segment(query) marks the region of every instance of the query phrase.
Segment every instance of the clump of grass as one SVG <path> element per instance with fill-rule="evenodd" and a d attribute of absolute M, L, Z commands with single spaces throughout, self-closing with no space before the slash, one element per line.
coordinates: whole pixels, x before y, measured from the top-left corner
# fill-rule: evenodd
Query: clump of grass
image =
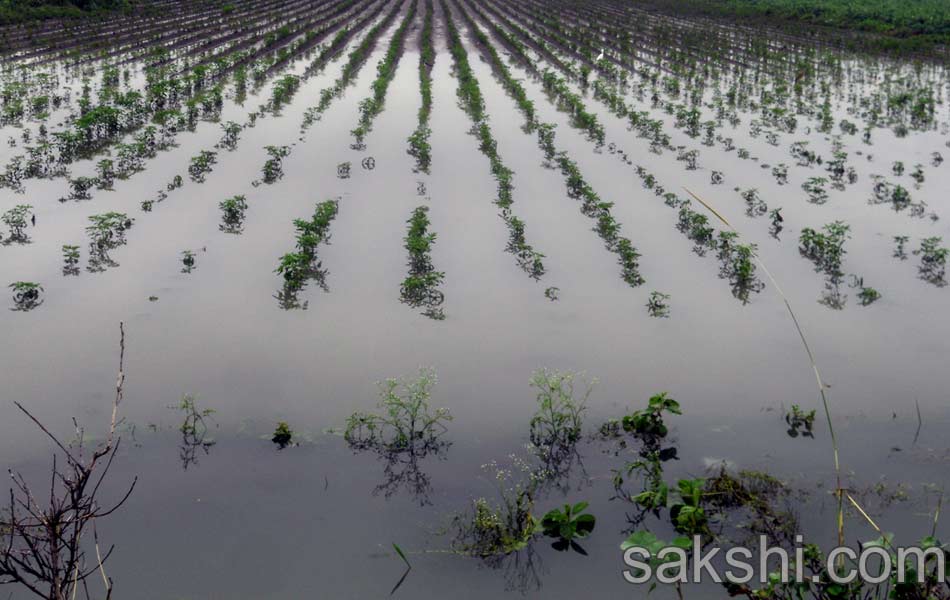
<path fill-rule="evenodd" d="M 534 504 L 530 492 L 526 490 L 517 490 L 502 497 L 501 505 L 492 505 L 486 498 L 479 498 L 474 501 L 471 515 L 456 517 L 455 522 L 458 532 L 453 545 L 458 552 L 486 559 L 494 559 L 519 551 L 528 546 L 537 531 L 538 523 L 532 512 Z"/>
<path fill-rule="evenodd" d="M 456 532 L 452 547 L 456 552 L 484 559 L 489 566 L 500 566 L 508 555 L 530 560 L 532 545 L 536 537 L 543 534 L 556 538 L 553 546 L 561 551 L 570 547 L 578 548 L 575 540 L 585 537 L 593 530 L 595 519 L 584 512 L 586 501 L 570 505 L 564 510 L 556 509 L 549 511 L 542 520 L 534 516 L 534 497 L 542 481 L 534 467 L 514 455 L 510 467 L 501 467 L 493 460 L 481 468 L 487 472 L 497 488 L 499 500 L 493 503 L 483 497 L 474 500 L 470 511 L 457 515 L 453 521 Z"/>
<path fill-rule="evenodd" d="M 579 374 L 568 372 L 553 371 L 546 369 L 538 369 L 532 376 L 530 384 L 536 391 L 537 410 L 530 423 L 530 438 L 533 445 L 546 455 L 562 453 L 565 449 L 572 448 L 581 437 L 583 420 L 587 400 L 592 392 L 594 382 L 585 382 L 586 389 L 575 399 L 575 384 Z"/>
<path fill-rule="evenodd" d="M 453 419 L 450 413 L 446 408 L 432 409 L 430 405 L 432 390 L 437 382 L 435 371 L 430 368 L 421 368 L 416 379 L 388 379 L 378 384 L 380 391 L 379 413 L 354 412 L 347 420 L 343 438 L 354 448 L 373 448 L 388 452 L 403 452 L 416 453 L 425 452 L 441 445 L 440 437 L 447 431 L 445 424 Z"/>
<path fill-rule="evenodd" d="M 717 475 L 706 480 L 703 493 L 703 500 L 707 509 L 715 512 L 717 520 L 725 519 L 729 513 L 739 512 L 741 524 L 737 529 L 738 535 L 751 539 L 761 534 L 776 542 L 791 542 L 799 531 L 797 518 L 793 510 L 779 505 L 792 494 L 792 490 L 784 483 L 770 474 L 758 471 L 741 470 L 734 474 L 722 467 Z"/>

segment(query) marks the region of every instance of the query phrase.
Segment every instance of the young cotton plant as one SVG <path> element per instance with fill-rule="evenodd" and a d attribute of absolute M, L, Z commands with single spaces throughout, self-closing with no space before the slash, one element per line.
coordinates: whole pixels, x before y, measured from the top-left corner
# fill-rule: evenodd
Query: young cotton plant
<path fill-rule="evenodd" d="M 32 210 L 32 205 L 18 205 L 13 208 L 6 211 L 0 218 L 10 231 L 10 241 L 27 241 L 28 239 L 25 232 L 28 222 L 33 215 Z"/>
<path fill-rule="evenodd" d="M 920 256 L 919 274 L 921 278 L 939 287 L 948 285 L 945 278 L 947 261 L 950 256 L 950 249 L 942 246 L 942 238 L 934 236 L 923 239 L 919 249 L 914 251 L 914 254 Z"/>
<path fill-rule="evenodd" d="M 594 529 L 596 522 L 595 516 L 585 511 L 588 505 L 586 500 L 573 505 L 565 504 L 563 509 L 552 509 L 541 519 L 541 528 L 546 536 L 557 538 L 552 545 L 555 549 L 562 551 L 573 548 L 582 554 L 586 554 L 574 540 L 587 538 Z"/>
<path fill-rule="evenodd" d="M 239 234 L 242 232 L 245 213 L 248 206 L 245 195 L 236 195 L 219 203 L 219 207 L 222 212 L 222 222 L 219 226 L 219 230 L 226 233 Z"/>
<path fill-rule="evenodd" d="M 317 273 L 316 260 L 316 250 L 319 244 L 328 242 L 330 236 L 329 231 L 330 224 L 336 217 L 338 210 L 338 200 L 328 200 L 317 204 L 315 211 L 310 220 L 297 219 L 293 222 L 297 232 L 297 242 L 296 251 L 283 255 L 275 272 L 282 275 L 285 281 L 285 287 L 292 290 L 298 290 L 302 288 L 308 278 L 312 277 Z"/>
<path fill-rule="evenodd" d="M 408 262 L 409 272 L 400 287 L 401 300 L 409 306 L 425 308 L 424 315 L 436 320 L 444 319 L 444 314 L 440 306 L 444 300 L 444 295 L 438 288 L 444 277 L 444 273 L 434 269 L 431 257 L 431 250 L 437 235 L 429 230 L 428 207 L 420 206 L 414 210 L 408 222 L 409 226 L 404 245 L 408 253 L 409 258 Z"/>

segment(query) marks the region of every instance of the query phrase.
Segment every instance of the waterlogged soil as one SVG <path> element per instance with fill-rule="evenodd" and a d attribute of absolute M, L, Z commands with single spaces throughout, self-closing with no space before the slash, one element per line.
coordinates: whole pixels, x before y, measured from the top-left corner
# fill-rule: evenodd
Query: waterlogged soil
<path fill-rule="evenodd" d="M 398 21 L 380 38 L 357 78 L 306 133 L 299 132 L 305 111 L 340 74 L 346 55 L 303 83 L 288 105 L 242 133 L 237 151 L 219 150 L 217 164 L 201 185 L 187 180 L 188 159 L 220 139 L 220 125 L 202 122 L 140 172 L 87 200 L 61 203 L 65 180 L 29 180 L 23 195 L 0 189 L 0 213 L 25 202 L 35 207 L 29 243 L 0 246 L 0 284 L 31 280 L 44 285 L 43 304 L 32 311 L 0 310 L 0 458 L 35 482 L 46 482 L 52 447 L 13 403 L 19 401 L 54 432 L 69 439 L 74 416 L 94 441 L 103 435 L 114 389 L 120 320 L 126 331 L 123 443 L 103 497 L 115 497 L 137 476 L 136 490 L 122 509 L 99 524 L 99 536 L 116 547 L 106 566 L 119 598 L 380 598 L 389 595 L 406 568 L 392 546 L 402 547 L 413 567 L 394 595 L 417 598 L 545 597 L 642 597 L 648 590 L 625 583 L 620 548 L 635 506 L 616 497 L 611 472 L 635 456 L 594 435 L 602 422 L 643 407 L 650 396 L 664 390 L 679 401 L 685 414 L 668 418 L 679 459 L 666 464 L 667 480 L 708 475 L 722 465 L 770 472 L 803 493 L 794 505 L 809 538 L 828 546 L 835 540 L 834 462 L 811 363 L 774 282 L 744 305 L 733 296 L 712 250 L 702 257 L 676 228 L 677 211 L 643 186 L 635 170 L 607 148 L 597 148 L 547 101 L 541 84 L 501 49 L 543 121 L 557 124 L 557 143 L 576 163 L 639 250 L 644 285 L 632 289 L 556 169 L 546 168 L 536 142 L 453 7 L 502 160 L 514 171 L 514 213 L 526 223 L 526 239 L 545 256 L 546 273 L 538 282 L 526 276 L 506 249 L 509 234 L 494 202 L 497 188 L 458 97 L 443 19 L 444 4 L 436 2 L 431 174 L 417 173 L 406 149 L 420 103 L 418 80 L 421 3 L 382 111 L 359 151 L 351 135 Z M 846 482 L 872 504 L 879 523 L 908 543 L 930 533 L 937 490 L 948 482 L 947 290 L 918 278 L 918 257 L 894 259 L 892 236 L 909 235 L 908 255 L 924 236 L 950 237 L 950 166 L 930 166 L 931 152 L 945 150 L 946 127 L 898 138 L 888 129 L 875 130 L 872 146 L 855 135 L 842 138 L 859 179 L 821 205 L 809 204 L 800 185 L 823 168 L 796 168 L 787 146 L 797 139 L 830 156 L 831 136 L 814 131 L 783 135 L 778 147 L 749 136 L 747 122 L 724 131 L 758 160 L 700 145 L 673 127 L 671 117 L 628 94 L 627 102 L 667 121 L 672 144 L 700 148 L 700 170 L 686 171 L 670 149 L 659 155 L 581 87 L 570 84 L 605 127 L 610 142 L 681 197 L 687 187 L 716 208 L 758 251 L 797 315 L 825 381 Z M 588 401 L 580 458 L 562 489 L 550 489 L 535 499 L 538 515 L 567 502 L 588 501 L 598 523 L 582 554 L 555 551 L 545 539 L 496 566 L 453 553 L 453 519 L 479 497 L 498 498 L 493 460 L 503 468 L 527 454 L 529 422 L 536 407 L 528 379 L 540 367 L 583 372 L 598 381 Z M 414 375 L 424 365 L 438 373 L 432 404 L 452 413 L 442 454 L 392 466 L 372 452 L 352 452 L 339 433 L 350 413 L 376 407 L 378 379 Z M 340 199 L 329 243 L 318 248 L 328 290 L 311 284 L 298 294 L 306 309 L 282 309 L 277 258 L 294 248 L 293 219 L 309 217 L 317 201 Z M 848 303 L 839 311 L 819 303 L 825 280 L 798 251 L 798 233 L 836 220 L 852 226 L 844 266 L 884 295 L 866 308 L 847 285 Z M 405 222 L 418 205 L 430 206 L 434 267 L 444 273 L 445 321 L 431 320 L 400 301 L 399 286 L 406 274 Z M 87 216 L 114 210 L 136 218 L 125 245 L 110 252 L 118 267 L 63 276 L 61 245 L 79 244 L 85 265 Z M 869 203 L 872 173 L 900 182 L 941 219 L 916 219 Z M 181 395 L 193 394 L 210 415 L 207 448 L 182 448 Z M 770 208 L 782 207 L 784 230 L 770 237 L 768 217 L 750 218 L 736 188 L 757 188 Z M 219 202 L 238 193 L 249 202 L 241 236 L 222 233 Z M 813 438 L 788 436 L 784 416 L 792 404 L 819 409 Z M 292 145 L 279 182 L 256 186 L 267 145 Z M 240 104 L 226 98 L 220 120 L 243 122 L 271 93 L 267 85 Z M 186 184 L 147 214 L 138 207 L 179 173 Z M 644 307 L 653 289 L 670 295 L 670 318 L 652 318 Z M 927 166 L 923 186 L 889 172 L 896 160 Z M 278 421 L 289 422 L 298 443 L 279 451 L 269 439 Z M 878 537 L 867 523 L 850 514 L 848 540 Z M 789 163 L 789 184 L 780 187 L 766 167 Z M 722 597 L 712 584 L 689 588 L 691 597 Z M 71 176 L 94 173 L 94 160 L 71 164 Z M 184 250 L 194 251 L 197 265 L 186 274 L 180 259 Z M 674 536 L 668 523 L 655 523 L 659 537 Z M 711 170 L 723 171 L 724 184 L 710 184 Z M 341 179 L 337 166 L 348 161 L 351 176 Z M 2 146 L 3 164 L 20 149 Z M 5 126 L 0 137 L 17 136 L 20 128 Z"/>

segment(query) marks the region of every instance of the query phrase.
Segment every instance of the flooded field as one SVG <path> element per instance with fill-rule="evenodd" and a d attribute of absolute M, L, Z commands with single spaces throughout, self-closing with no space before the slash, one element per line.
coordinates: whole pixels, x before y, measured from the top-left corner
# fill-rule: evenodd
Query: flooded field
<path fill-rule="evenodd" d="M 322 598 L 646 598 L 650 586 L 625 582 L 623 542 L 699 536 L 704 544 L 731 548 L 761 534 L 788 548 L 798 535 L 826 552 L 837 544 L 915 544 L 947 538 L 940 507 L 950 477 L 947 260 L 950 256 L 949 71 L 937 60 L 853 54 L 783 33 L 655 14 L 612 0 L 292 0 L 185 3 L 168 0 L 147 16 L 0 28 L 0 305 L 0 456 L 14 490 L 0 514 L 0 597 L 181 599 Z M 888 584 L 843 589 L 817 583 L 798 591 L 756 583 L 739 590 L 710 583 L 656 586 L 658 598 L 885 598 Z M 950 590 L 936 575 L 905 598 L 947 598 Z"/>

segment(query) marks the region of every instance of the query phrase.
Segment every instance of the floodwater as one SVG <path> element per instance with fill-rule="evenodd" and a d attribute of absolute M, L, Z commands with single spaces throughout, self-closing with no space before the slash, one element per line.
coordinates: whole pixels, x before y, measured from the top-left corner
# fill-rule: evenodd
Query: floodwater
<path fill-rule="evenodd" d="M 497 497 L 490 461 L 505 465 L 525 453 L 535 396 L 527 381 L 538 367 L 577 371 L 597 380 L 585 414 L 585 435 L 667 390 L 685 413 L 669 419 L 680 458 L 667 468 L 667 478 L 704 475 L 717 463 L 767 471 L 808 493 L 798 507 L 804 532 L 826 545 L 834 541 L 834 459 L 811 364 L 773 282 L 743 306 L 720 277 L 714 251 L 700 257 L 676 227 L 677 212 L 641 184 L 635 170 L 606 149 L 596 149 L 545 98 L 539 82 L 510 60 L 543 121 L 557 124 L 557 144 L 573 158 L 640 251 L 644 286 L 630 288 L 557 171 L 545 168 L 534 137 L 521 132 L 522 118 L 459 23 L 502 159 L 515 173 L 515 214 L 525 221 L 527 241 L 544 254 L 547 272 L 539 282 L 528 278 L 505 249 L 509 234 L 493 202 L 496 186 L 458 101 L 440 6 L 437 2 L 430 175 L 415 173 L 406 145 L 419 107 L 417 21 L 364 151 L 353 150 L 351 133 L 394 28 L 382 36 L 356 80 L 304 135 L 298 130 L 305 111 L 338 76 L 345 57 L 303 83 L 290 105 L 243 131 L 237 151 L 222 151 L 203 185 L 187 181 L 188 158 L 220 138 L 220 126 L 204 122 L 139 173 L 86 201 L 58 202 L 66 182 L 29 180 L 24 196 L 0 189 L 0 211 L 28 201 L 37 216 L 29 244 L 0 246 L 0 285 L 20 280 L 42 282 L 45 302 L 33 311 L 0 311 L 0 458 L 33 481 L 45 481 L 52 447 L 12 402 L 20 402 L 53 431 L 69 439 L 74 416 L 95 440 L 107 425 L 118 360 L 118 322 L 124 322 L 126 335 L 123 444 L 102 498 L 116 498 L 137 477 L 130 501 L 99 525 L 99 538 L 116 547 L 105 567 L 119 598 L 379 598 L 388 596 L 406 568 L 392 544 L 404 549 L 413 567 L 393 597 L 642 597 L 647 591 L 624 582 L 621 551 L 634 505 L 615 498 L 611 477 L 633 455 L 586 436 L 566 485 L 535 498 L 538 514 L 568 502 L 588 501 L 598 523 L 582 554 L 555 551 L 544 538 L 498 567 L 452 553 L 452 518 L 479 497 Z M 820 206 L 808 203 L 800 183 L 824 169 L 795 167 L 787 146 L 800 138 L 826 156 L 832 147 L 826 134 L 785 134 L 777 147 L 748 135 L 748 118 L 728 134 L 759 161 L 700 146 L 666 119 L 673 144 L 700 148 L 700 170 L 686 171 L 671 150 L 659 155 L 589 95 L 584 102 L 605 126 L 608 139 L 683 198 L 688 187 L 714 206 L 753 244 L 795 310 L 825 380 L 844 471 L 855 490 L 877 488 L 879 520 L 907 543 L 929 533 L 937 490 L 948 482 L 947 293 L 917 277 L 917 257 L 894 259 L 892 236 L 909 235 L 908 253 L 927 235 L 950 241 L 950 166 L 930 167 L 930 153 L 945 149 L 946 128 L 898 137 L 877 129 L 870 147 L 854 135 L 843 139 L 859 180 Z M 373 452 L 352 452 L 339 434 L 349 413 L 374 409 L 379 379 L 415 375 L 421 365 L 438 373 L 432 404 L 452 411 L 443 453 L 391 468 Z M 282 287 L 276 260 L 294 247 L 293 219 L 309 217 L 317 201 L 340 198 L 331 241 L 319 249 L 329 291 L 310 285 L 299 294 L 307 310 L 283 310 L 275 297 Z M 859 306 L 852 288 L 843 311 L 818 303 L 825 279 L 797 250 L 798 233 L 838 219 L 852 225 L 844 266 L 884 295 L 869 307 Z M 406 273 L 405 224 L 415 206 L 429 205 L 436 269 L 444 271 L 445 321 L 434 321 L 400 302 L 399 286 Z M 114 209 L 136 218 L 126 244 L 110 253 L 119 267 L 63 277 L 60 246 L 78 244 L 86 261 L 86 217 Z M 895 160 L 926 165 L 926 181 L 916 190 L 906 173 L 899 181 L 941 219 L 915 219 L 869 203 L 872 173 L 888 175 Z M 183 462 L 178 403 L 185 393 L 213 411 L 209 435 L 216 443 Z M 736 187 L 757 189 L 771 208 L 782 207 L 785 225 L 777 240 L 769 235 L 769 217 L 748 218 Z M 221 199 L 245 193 L 249 207 L 241 236 L 219 232 Z M 295 144 L 278 182 L 254 187 L 269 144 Z M 814 439 L 787 436 L 784 415 L 792 404 L 818 409 Z M 241 106 L 226 100 L 221 119 L 242 122 L 270 93 L 266 86 Z M 186 185 L 146 214 L 138 207 L 176 174 L 185 174 Z M 651 318 L 644 307 L 653 289 L 670 295 L 670 319 Z M 269 440 L 277 421 L 289 422 L 300 444 L 280 451 Z M 853 515 L 848 520 L 848 540 L 878 537 Z M 789 163 L 789 184 L 780 187 L 763 164 Z M 193 272 L 182 273 L 183 250 L 197 254 Z M 690 591 L 691 596 L 722 597 L 711 585 Z M 91 160 L 71 168 L 74 175 L 93 172 Z M 908 498 L 888 503 L 882 497 L 906 489 Z M 351 162 L 351 177 L 338 178 L 338 164 Z M 723 171 L 724 184 L 710 185 L 710 171 Z M 557 302 L 543 295 L 552 285 L 560 289 Z M 18 149 L 2 147 L 4 164 Z"/>

